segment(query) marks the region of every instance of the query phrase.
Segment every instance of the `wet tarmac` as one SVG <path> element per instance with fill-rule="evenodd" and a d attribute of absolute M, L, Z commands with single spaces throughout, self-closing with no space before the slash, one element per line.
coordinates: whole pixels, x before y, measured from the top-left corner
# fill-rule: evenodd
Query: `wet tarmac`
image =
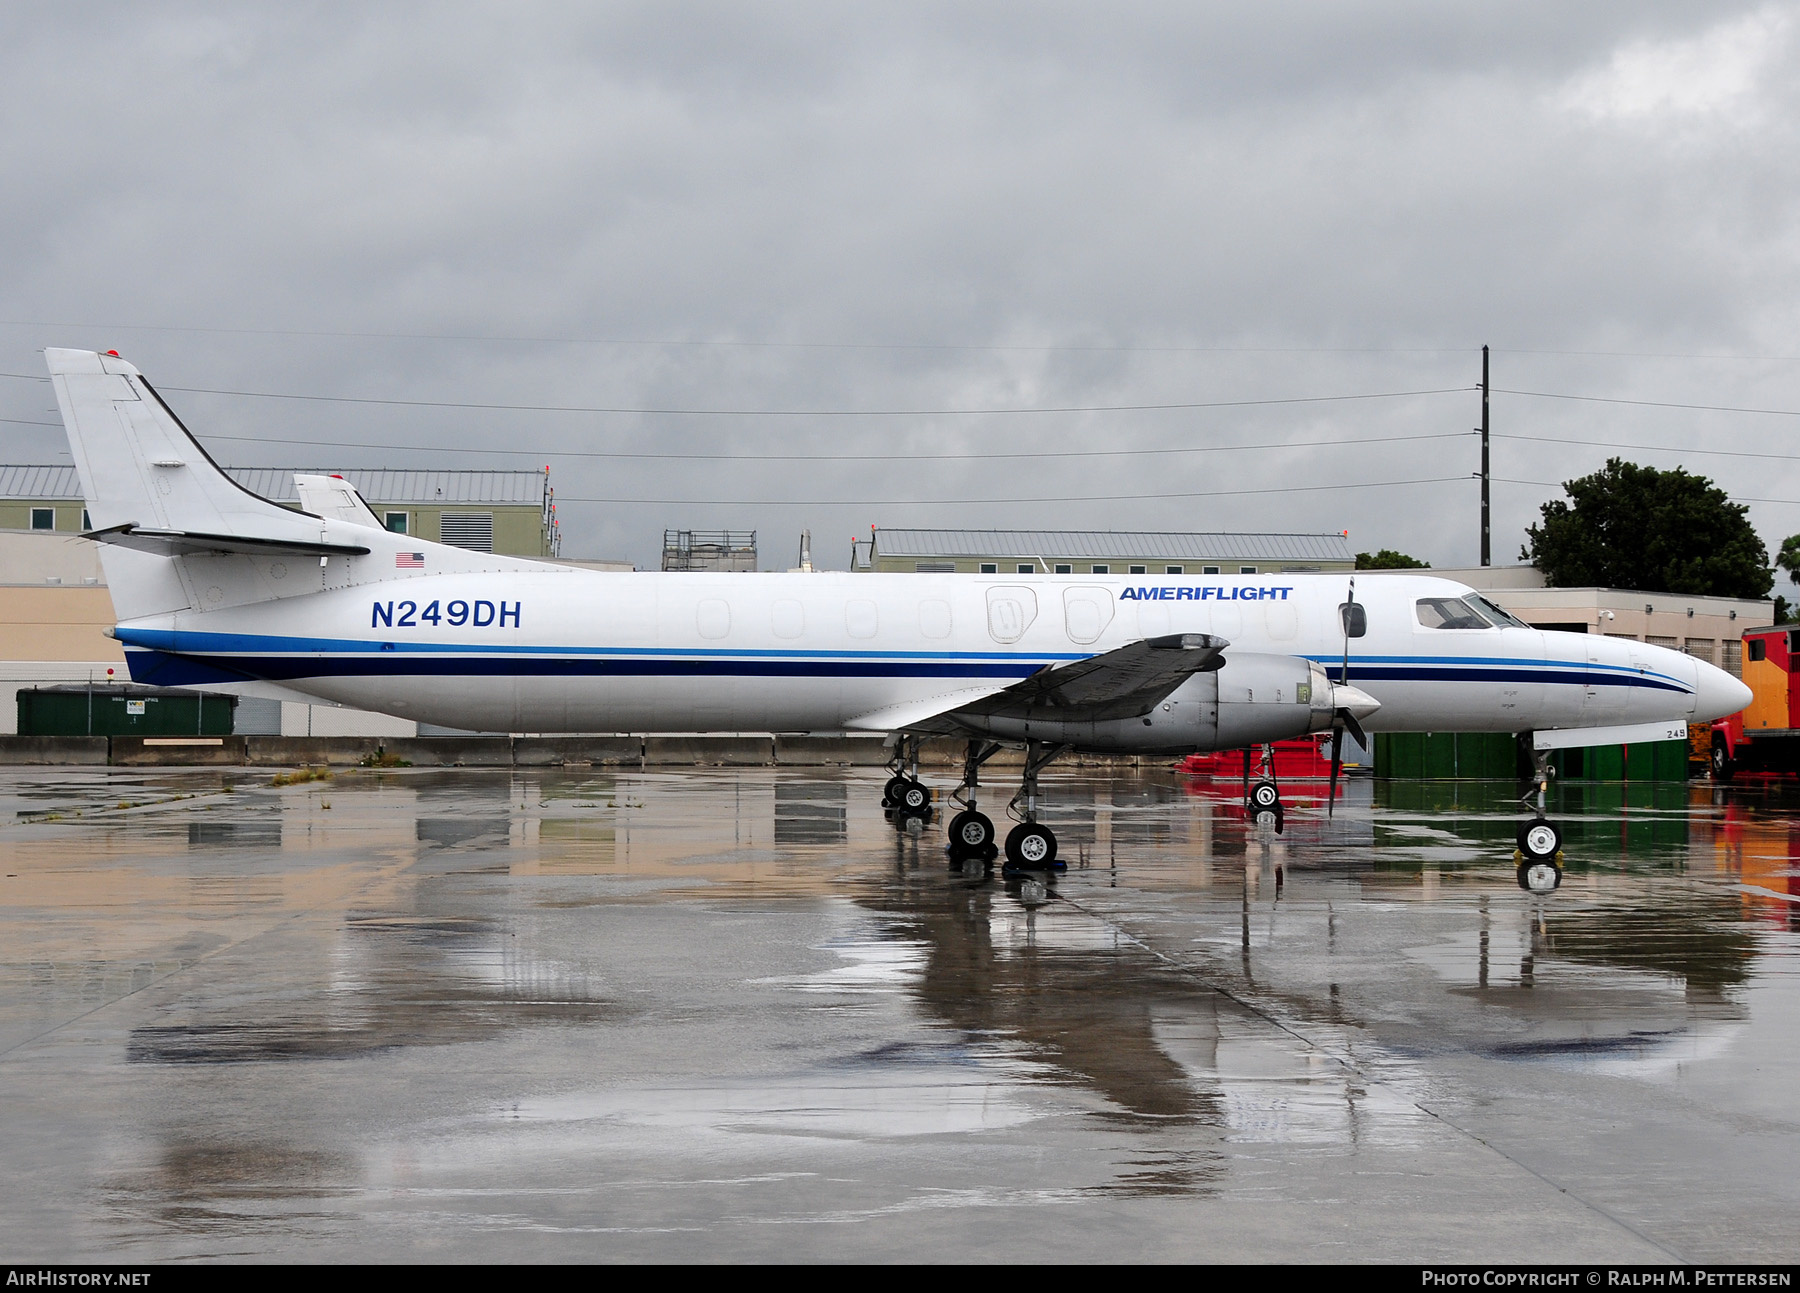
<path fill-rule="evenodd" d="M 1791 1261 L 1799 1254 L 1800 1122 L 1792 1106 L 1800 1047 L 1800 792 L 1749 787 L 1560 785 L 1569 869 L 1562 891 L 1540 899 L 1514 884 L 1512 785 L 1352 782 L 1334 820 L 1299 790 L 1282 837 L 1258 836 L 1225 783 L 1064 773 L 1045 780 L 1068 871 L 1047 884 L 948 866 L 940 829 L 899 833 L 882 818 L 877 770 L 784 769 L 631 771 L 357 771 L 281 788 L 251 770 L 0 770 L 0 1248 L 11 1261 L 294 1260 L 776 1260 Z"/>

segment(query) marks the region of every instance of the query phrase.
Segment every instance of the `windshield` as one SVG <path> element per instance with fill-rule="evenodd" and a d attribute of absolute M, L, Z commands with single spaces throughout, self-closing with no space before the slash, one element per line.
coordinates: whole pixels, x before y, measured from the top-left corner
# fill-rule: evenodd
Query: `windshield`
<path fill-rule="evenodd" d="M 1530 626 L 1486 598 L 1477 594 L 1463 600 L 1478 604 L 1490 620 L 1502 627 L 1530 628 Z"/>
<path fill-rule="evenodd" d="M 1438 629 L 1464 629 L 1481 630 L 1495 626 L 1478 607 L 1467 600 L 1456 598 L 1420 598 L 1415 605 L 1418 622 L 1424 627 Z"/>

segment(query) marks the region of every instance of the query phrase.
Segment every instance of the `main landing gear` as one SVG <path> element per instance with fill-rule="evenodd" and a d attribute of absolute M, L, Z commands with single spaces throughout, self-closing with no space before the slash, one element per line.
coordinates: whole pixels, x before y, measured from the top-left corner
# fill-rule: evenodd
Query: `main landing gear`
<path fill-rule="evenodd" d="M 1523 801 L 1535 807 L 1536 817 L 1520 826 L 1516 834 L 1518 849 L 1517 882 L 1522 889 L 1535 894 L 1547 894 L 1555 891 L 1562 883 L 1562 837 L 1560 829 L 1544 817 L 1549 770 L 1550 750 L 1533 750 L 1533 779 L 1536 791 L 1527 793 Z"/>
<path fill-rule="evenodd" d="M 1005 870 L 1064 870 L 1067 864 L 1058 860 L 1058 842 L 1053 830 L 1038 821 L 1038 778 L 1043 769 L 1070 747 L 1033 741 L 1026 744 L 1026 757 L 1020 789 L 1006 807 L 1018 822 L 1004 840 Z M 989 864 L 1001 854 L 994 821 L 979 809 L 979 770 L 1002 746 L 998 741 L 970 740 L 967 745 L 961 786 L 950 796 L 961 808 L 949 822 L 947 848 L 953 863 L 979 860 Z M 930 820 L 933 812 L 931 794 L 918 778 L 919 739 L 902 736 L 896 746 L 882 800 L 887 817 L 901 830 Z"/>
<path fill-rule="evenodd" d="M 1006 870 L 1033 870 L 1066 869 L 1066 863 L 1057 860 L 1057 838 L 1048 827 L 1037 821 L 1038 797 L 1038 778 L 1041 770 L 1071 747 L 1032 741 L 1026 743 L 1026 758 L 1021 788 L 1009 803 L 1008 810 L 1018 815 L 1019 823 L 1008 835 L 1005 842 Z"/>
<path fill-rule="evenodd" d="M 1284 830 L 1285 816 L 1275 772 L 1273 745 L 1264 744 L 1259 750 L 1253 747 L 1245 747 L 1243 777 L 1245 810 L 1251 821 L 1260 828 L 1270 829 L 1279 834 Z"/>
<path fill-rule="evenodd" d="M 950 797 L 963 807 L 950 821 L 948 829 L 948 850 L 953 861 L 976 859 L 990 863 L 998 855 L 993 821 L 978 809 L 978 779 L 980 766 L 1002 747 L 995 741 L 970 740 L 967 745 L 962 784 Z"/>
<path fill-rule="evenodd" d="M 898 828 L 904 829 L 911 821 L 922 823 L 930 822 L 933 812 L 931 791 L 918 779 L 919 737 L 901 737 L 888 767 L 892 775 L 884 786 L 882 806 L 887 816 Z"/>

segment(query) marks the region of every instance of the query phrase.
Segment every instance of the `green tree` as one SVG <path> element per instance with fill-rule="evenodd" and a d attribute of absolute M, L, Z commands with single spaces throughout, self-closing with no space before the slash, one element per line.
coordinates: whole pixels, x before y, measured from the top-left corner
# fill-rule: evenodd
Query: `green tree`
<path fill-rule="evenodd" d="M 1429 563 L 1421 561 L 1408 555 L 1392 549 L 1383 549 L 1373 554 L 1366 552 L 1356 554 L 1356 570 L 1403 569 L 1430 569 Z"/>
<path fill-rule="evenodd" d="M 1774 563 L 1789 575 L 1791 582 L 1800 585 L 1800 534 L 1790 536 L 1783 541 Z"/>
<path fill-rule="evenodd" d="M 1774 581 L 1767 552 L 1747 518 L 1747 506 L 1735 504 L 1708 480 L 1680 469 L 1665 471 L 1611 459 L 1600 472 L 1563 484 L 1569 500 L 1552 500 L 1542 505 L 1542 524 L 1530 526 L 1521 557 L 1539 569 L 1550 586 L 1600 586 L 1648 591 L 1749 598 L 1766 598 Z"/>

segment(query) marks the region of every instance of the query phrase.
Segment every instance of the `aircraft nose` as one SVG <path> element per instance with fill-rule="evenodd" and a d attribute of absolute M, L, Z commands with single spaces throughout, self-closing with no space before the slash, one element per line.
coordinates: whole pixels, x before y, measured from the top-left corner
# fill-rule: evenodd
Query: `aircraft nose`
<path fill-rule="evenodd" d="M 1750 703 L 1752 696 L 1750 688 L 1723 670 L 1698 661 L 1697 691 L 1695 699 L 1694 720 L 1702 722 L 1711 722 L 1739 712 Z"/>

